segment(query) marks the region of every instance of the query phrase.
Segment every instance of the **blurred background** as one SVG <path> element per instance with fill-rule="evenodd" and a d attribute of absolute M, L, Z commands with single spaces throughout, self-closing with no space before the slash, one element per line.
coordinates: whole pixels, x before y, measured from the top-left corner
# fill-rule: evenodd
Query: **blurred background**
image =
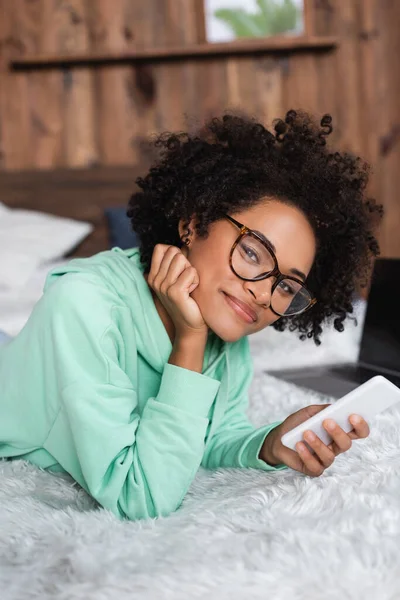
<path fill-rule="evenodd" d="M 3 210 L 0 222 L 0 255 L 3 272 L 8 263 L 8 274 L 0 273 L 0 281 L 15 281 L 15 271 L 44 261 L 74 256 L 87 256 L 115 245 L 128 247 L 137 243 L 123 212 L 137 176 L 145 174 L 150 159 L 143 142 L 158 131 L 190 129 L 227 109 L 243 109 L 269 125 L 291 108 L 302 108 L 320 117 L 327 112 L 333 116 L 334 131 L 330 139 L 339 149 L 359 154 L 372 164 L 373 172 L 368 192 L 384 204 L 386 214 L 378 235 L 383 257 L 400 257 L 400 110 L 400 71 L 396 66 L 400 51 L 400 2 L 393 0 L 139 0 L 0 0 L 0 202 Z M 54 250 L 45 249 L 44 230 L 31 224 L 31 212 L 79 222 L 79 227 L 65 245 Z M 29 257 L 23 256 L 22 247 L 29 240 Z M 59 221 L 59 232 L 65 231 L 65 222 Z M 21 261 L 15 266 L 16 253 Z"/>

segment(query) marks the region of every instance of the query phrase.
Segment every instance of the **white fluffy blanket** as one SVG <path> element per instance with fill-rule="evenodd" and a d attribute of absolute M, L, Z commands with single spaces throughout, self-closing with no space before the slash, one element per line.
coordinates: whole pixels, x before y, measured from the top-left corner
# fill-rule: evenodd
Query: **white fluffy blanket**
<path fill-rule="evenodd" d="M 180 509 L 169 517 L 146 521 L 122 522 L 100 507 L 68 476 L 48 474 L 24 461 L 0 462 L 0 596 L 2 600 L 40 599 L 75 600 L 126 600 L 134 598 L 188 600 L 199 598 L 225 600 L 259 599 L 290 600 L 342 599 L 399 600 L 400 594 L 400 408 L 395 407 L 374 419 L 368 439 L 355 441 L 350 450 L 337 458 L 320 478 L 310 478 L 292 470 L 273 473 L 240 469 L 209 471 L 200 469 Z M 256 370 L 250 393 L 250 418 L 257 425 L 282 418 L 308 404 L 330 402 L 327 397 L 301 389 L 262 372 L 264 368 L 356 358 L 360 329 L 348 322 L 346 331 L 340 334 L 331 329 L 325 336 L 323 345 L 317 349 L 311 341 L 299 342 L 295 334 L 266 330 L 251 337 Z"/>

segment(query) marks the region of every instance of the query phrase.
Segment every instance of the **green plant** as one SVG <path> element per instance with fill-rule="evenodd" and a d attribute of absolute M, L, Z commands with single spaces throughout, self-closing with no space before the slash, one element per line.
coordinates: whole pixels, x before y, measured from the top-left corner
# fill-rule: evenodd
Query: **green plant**
<path fill-rule="evenodd" d="M 214 12 L 215 17 L 225 22 L 231 29 L 237 38 L 250 37 L 262 37 L 286 32 L 295 30 L 298 23 L 301 17 L 301 12 L 292 0 L 257 0 L 258 10 L 254 13 L 241 9 L 219 9 Z"/>

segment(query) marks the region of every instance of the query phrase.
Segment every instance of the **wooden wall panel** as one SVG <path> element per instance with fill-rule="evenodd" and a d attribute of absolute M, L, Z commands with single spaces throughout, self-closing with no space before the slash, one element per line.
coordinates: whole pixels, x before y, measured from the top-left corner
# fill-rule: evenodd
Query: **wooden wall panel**
<path fill-rule="evenodd" d="M 61 165 L 63 161 L 62 137 L 63 121 L 63 74 L 59 71 L 49 71 L 47 72 L 32 72 L 25 75 L 29 104 L 28 111 L 31 157 L 32 166 L 40 168 L 47 168 Z M 58 35 L 63 28 L 65 15 L 62 3 L 55 6 L 45 0 L 38 0 L 31 2 L 24 0 L 17 0 L 12 3 L 14 12 L 11 27 L 11 35 L 17 39 L 23 48 L 25 53 L 46 52 L 54 53 L 61 50 L 59 43 L 64 37 Z"/>
<path fill-rule="evenodd" d="M 65 69 L 63 76 L 63 163 L 71 167 L 78 167 L 91 166 L 99 163 L 99 156 L 95 118 L 94 71 L 87 69 Z M 90 52 L 90 39 L 87 21 L 88 14 L 86 0 L 68 0 L 68 10 L 64 10 L 63 25 L 59 32 L 60 41 L 58 46 L 63 46 L 65 53 Z"/>
<path fill-rule="evenodd" d="M 237 61 L 237 69 L 239 84 L 239 104 L 238 109 L 243 108 L 246 112 L 255 117 L 259 118 L 258 111 L 258 99 L 256 91 L 257 69 L 259 62 L 258 58 L 254 59 L 250 57 L 241 57 Z M 229 99 L 229 88 L 228 90 L 228 101 Z"/>
<path fill-rule="evenodd" d="M 400 6 L 398 2 L 386 2 L 387 9 L 383 10 L 380 4 L 379 17 L 376 26 L 380 32 L 385 32 L 381 41 L 381 51 L 377 58 L 376 68 L 377 78 L 377 89 L 381 100 L 378 106 L 379 116 L 370 104 L 369 106 L 371 118 L 364 126 L 369 127 L 371 119 L 376 119 L 379 125 L 376 169 L 379 174 L 379 179 L 377 189 L 386 209 L 386 216 L 384 222 L 382 244 L 384 255 L 400 257 L 400 200 L 399 196 L 400 182 L 400 74 L 398 66 L 398 58 L 400 54 Z M 377 72 L 384 66 L 385 77 Z"/>
<path fill-rule="evenodd" d="M 4 133 L 4 161 L 7 168 L 53 168 L 61 165 L 78 166 L 96 163 L 96 147 L 94 135 L 92 73 L 80 70 L 19 73 L 10 73 L 5 63 L 12 53 L 27 53 L 44 52 L 65 54 L 88 49 L 87 30 L 85 24 L 84 0 L 73 0 L 54 3 L 47 0 L 37 0 L 33 3 L 26 0 L 16 0 L 10 4 L 2 0 L 2 18 L 3 60 L 0 77 L 2 92 L 2 122 Z"/>
<path fill-rule="evenodd" d="M 3 0 L 0 0 L 0 171 L 4 171 L 6 167 L 5 163 L 4 128 L 4 104 L 6 88 L 5 87 L 5 71 L 7 67 L 5 59 L 4 51 L 5 29 L 5 15 L 4 11 Z"/>
<path fill-rule="evenodd" d="M 312 54 L 308 54 L 304 56 L 298 55 L 293 55 L 288 58 L 286 85 L 285 88 L 285 104 L 288 108 L 301 109 L 314 114 L 320 112 L 321 108 L 318 104 L 318 91 L 320 83 L 317 77 L 317 64 L 318 58 Z"/>
<path fill-rule="evenodd" d="M 13 74 L 9 73 L 7 66 L 11 53 L 15 54 L 22 53 L 24 48 L 17 32 L 18 7 L 17 3 L 10 3 L 5 0 L 0 0 L 2 26 L 1 27 L 1 69 L 0 83 L 2 128 L 2 160 L 4 167 L 9 169 L 28 168 L 33 165 L 33 155 L 31 139 L 30 100 L 27 75 L 23 73 Z"/>
<path fill-rule="evenodd" d="M 95 73 L 96 115 L 95 121 L 98 127 L 99 158 L 102 164 L 113 165 L 134 163 L 138 161 L 142 142 L 146 137 L 164 128 L 182 128 L 185 103 L 185 92 L 189 68 L 178 64 L 159 65 L 111 66 L 100 67 Z M 191 4 L 183 0 L 155 0 L 145 3 L 135 3 L 130 0 L 90 0 L 88 9 L 90 34 L 92 51 L 112 52 L 153 47 L 162 47 L 197 42 L 198 28 Z"/>
<path fill-rule="evenodd" d="M 135 86 L 132 82 L 132 70 L 130 66 L 103 66 L 96 70 L 94 75 L 95 79 L 96 111 L 95 120 L 97 128 L 99 159 L 102 164 L 130 164 L 136 162 L 137 158 L 135 146 L 131 145 L 131 140 L 137 132 L 138 119 L 136 113 L 136 106 L 130 90 Z M 89 0 L 89 28 L 93 51 L 115 52 L 122 51 L 134 46 L 133 38 L 136 34 L 140 40 L 139 30 L 133 31 L 130 25 L 133 19 L 128 19 L 132 3 L 127 0 Z"/>
<path fill-rule="evenodd" d="M 142 142 L 152 134 L 158 130 L 157 124 L 158 84 L 156 75 L 157 65 L 143 64 L 130 67 L 127 71 L 126 83 L 130 101 L 134 108 L 138 129 L 131 139 L 130 144 L 135 157 L 141 156 L 142 148 Z M 153 1 L 147 2 L 130 3 L 134 10 L 134 14 L 131 19 L 129 28 L 136 49 L 143 49 L 155 47 L 158 42 L 158 22 L 156 21 L 157 7 Z"/>
<path fill-rule="evenodd" d="M 381 2 L 377 0 L 354 0 L 350 2 L 309 0 L 309 22 L 313 34 L 325 35 L 334 32 L 339 35 L 340 45 L 331 58 L 325 57 L 320 61 L 319 74 L 331 75 L 331 93 L 327 94 L 327 89 L 320 86 L 325 102 L 332 104 L 335 121 L 335 134 L 342 147 L 366 158 L 373 167 L 368 192 L 384 205 L 385 215 L 378 236 L 383 256 L 400 257 L 400 204 L 397 191 L 400 186 L 400 75 L 397 62 L 400 51 L 400 3 L 395 1 Z"/>
<path fill-rule="evenodd" d="M 195 98 L 193 87 L 195 66 L 188 61 L 183 62 L 158 64 L 153 71 L 154 80 L 157 93 L 155 109 L 155 118 L 156 132 L 164 129 L 175 130 L 185 129 L 186 119 L 185 115 L 191 117 L 194 112 L 193 102 Z M 198 15 L 194 9 L 194 3 L 183 0 L 153 0 L 153 28 L 152 47 L 161 47 L 183 46 L 196 43 L 202 34 L 197 21 Z"/>
<path fill-rule="evenodd" d="M 319 58 L 309 53 L 298 55 L 219 56 L 213 59 L 139 64 L 55 69 L 10 75 L 17 84 L 30 86 L 32 98 L 25 101 L 18 118 L 26 138 L 25 151 L 16 161 L 9 160 L 7 143 L 4 164 L 6 168 L 76 166 L 132 164 L 139 161 L 143 140 L 153 133 L 168 129 L 186 129 L 191 122 L 200 122 L 225 109 L 243 109 L 257 117 L 271 120 L 283 114 L 294 102 L 310 109 L 318 109 L 317 92 L 319 86 L 317 75 Z M 109 53 L 192 44 L 205 39 L 203 0 L 148 0 L 144 2 L 129 0 L 16 0 L 13 11 L 6 5 L 12 23 L 11 34 L 23 40 L 20 53 L 47 52 L 57 54 L 104 52 Z"/>
<path fill-rule="evenodd" d="M 362 153 L 363 148 L 361 131 L 362 127 L 360 106 L 362 101 L 361 90 L 363 73 L 360 68 L 360 39 L 362 12 L 365 0 L 353 0 L 349 2 L 338 1 L 334 2 L 320 2 L 313 0 L 316 7 L 316 33 L 322 35 L 334 31 L 341 41 L 337 49 L 332 55 L 330 69 L 335 82 L 335 94 L 337 98 L 334 117 L 340 128 L 340 140 L 342 148 L 357 153 Z"/>
<path fill-rule="evenodd" d="M 201 120 L 208 120 L 215 115 L 220 115 L 224 109 L 231 105 L 229 94 L 229 87 L 227 83 L 228 73 L 226 61 L 216 60 L 208 63 L 199 64 L 197 68 L 198 76 L 197 80 L 198 84 L 197 92 L 198 96 L 198 115 Z M 236 68 L 240 79 L 241 62 L 237 59 Z M 238 89 L 242 90 L 244 85 Z"/>
<path fill-rule="evenodd" d="M 284 73 L 287 66 L 287 58 L 275 59 L 268 57 L 260 57 L 254 60 L 256 64 L 255 91 L 255 95 L 258 100 L 256 109 L 261 118 L 268 126 L 273 127 L 273 121 L 277 118 L 283 118 L 285 109 L 283 92 L 284 88 Z"/>
<path fill-rule="evenodd" d="M 318 81 L 318 97 L 317 101 L 320 116 L 326 113 L 330 114 L 333 118 L 333 131 L 330 137 L 333 143 L 340 145 L 340 123 L 337 117 L 337 105 L 340 101 L 340 96 L 338 93 L 338 87 L 332 66 L 333 58 L 331 54 L 321 55 L 316 62 L 316 77 Z"/>

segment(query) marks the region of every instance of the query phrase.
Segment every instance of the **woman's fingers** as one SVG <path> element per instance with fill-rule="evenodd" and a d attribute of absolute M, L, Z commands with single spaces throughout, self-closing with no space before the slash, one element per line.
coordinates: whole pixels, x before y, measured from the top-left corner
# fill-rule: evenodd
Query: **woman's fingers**
<path fill-rule="evenodd" d="M 185 258 L 178 248 L 170 245 L 165 251 L 165 245 L 160 245 L 162 249 L 159 249 L 159 253 L 155 262 L 154 268 L 156 269 L 158 263 L 158 271 L 154 273 L 153 283 L 156 288 L 161 290 L 161 285 L 165 282 L 167 277 L 170 276 L 170 269 L 171 265 L 175 258 L 175 256 L 177 261 L 181 255 L 184 260 L 186 260 Z M 157 249 L 157 245 L 155 251 L 155 253 Z M 161 255 L 161 261 L 159 260 Z"/>
<path fill-rule="evenodd" d="M 298 442 L 295 447 L 295 451 L 286 448 L 282 443 L 281 439 L 284 434 L 326 408 L 332 405 L 312 405 L 303 408 L 286 418 L 284 422 L 267 436 L 269 456 L 273 458 L 272 464 L 283 463 L 296 470 L 312 476 L 320 476 L 325 469 L 332 465 L 337 455 L 351 448 L 353 439 L 366 438 L 369 434 L 369 425 L 360 415 L 350 414 L 349 421 L 355 429 L 347 433 L 332 419 L 326 418 L 322 423 L 324 427 L 333 441 L 327 445 L 310 430 L 304 431 L 304 442 Z M 329 429 L 329 421 L 333 425 L 333 429 Z M 359 423 L 355 418 L 359 416 Z"/>
<path fill-rule="evenodd" d="M 348 434 L 332 419 L 327 419 L 323 421 L 322 425 L 333 439 L 332 450 L 334 452 L 335 456 L 346 451 L 350 449 L 352 445 L 352 441 Z"/>
<path fill-rule="evenodd" d="M 323 425 L 333 439 L 333 442 L 327 446 L 334 452 L 335 456 L 348 450 L 352 444 L 352 440 L 355 440 L 365 438 L 370 434 L 370 429 L 368 423 L 359 415 L 351 415 L 349 418 L 349 422 L 354 426 L 354 430 L 347 433 L 334 422 L 335 426 L 334 430 L 332 431 L 326 426 L 328 421 L 329 420 L 324 421 Z M 359 419 L 359 422 L 356 420 Z"/>
<path fill-rule="evenodd" d="M 304 438 L 312 449 L 316 454 L 320 462 L 326 468 L 332 465 L 334 460 L 335 456 L 332 450 L 320 440 L 321 439 L 311 431 L 306 431 L 304 434 Z M 314 456 L 308 450 L 308 454 L 312 457 Z M 303 453 L 304 456 L 309 458 L 307 453 Z"/>
<path fill-rule="evenodd" d="M 174 324 L 176 337 L 194 336 L 205 336 L 209 329 L 205 321 L 198 304 L 190 294 L 199 284 L 199 274 L 184 255 L 179 248 L 172 245 L 158 244 L 154 247 L 150 271 L 147 281 L 165 308 Z"/>
<path fill-rule="evenodd" d="M 314 455 L 310 452 L 305 444 L 301 442 L 296 443 L 296 449 L 305 466 L 305 472 L 310 475 L 315 476 L 320 476 L 325 470 L 326 466 L 319 461 L 317 455 Z M 307 443 L 311 444 L 307 440 Z"/>
<path fill-rule="evenodd" d="M 187 269 L 191 269 L 191 265 L 183 255 L 183 254 L 178 251 L 172 258 L 169 263 L 169 270 L 165 274 L 163 279 L 160 284 L 160 291 L 165 294 L 168 293 L 169 289 Z"/>
<path fill-rule="evenodd" d="M 350 449 L 352 445 L 352 439 L 358 439 L 365 438 L 369 435 L 370 431 L 368 424 L 360 415 L 350 415 L 349 421 L 355 429 L 347 433 L 332 419 L 325 419 L 322 423 L 323 426 L 333 440 L 331 444 L 327 445 L 323 443 L 321 439 L 310 430 L 305 431 L 303 437 L 305 441 L 296 443 L 296 450 L 297 454 L 301 459 L 304 466 L 303 472 L 312 476 L 320 476 L 324 470 L 332 465 L 336 456 Z M 310 451 L 307 445 L 310 447 L 315 454 Z"/>
<path fill-rule="evenodd" d="M 154 289 L 155 285 L 155 278 L 159 273 L 167 248 L 166 245 L 156 244 L 153 250 L 150 268 L 149 273 L 147 279 L 148 284 Z"/>
<path fill-rule="evenodd" d="M 356 437 L 352 439 L 363 438 L 367 438 L 370 433 L 370 429 L 368 423 L 360 415 L 354 414 L 349 417 L 350 422 L 354 428 Z"/>

